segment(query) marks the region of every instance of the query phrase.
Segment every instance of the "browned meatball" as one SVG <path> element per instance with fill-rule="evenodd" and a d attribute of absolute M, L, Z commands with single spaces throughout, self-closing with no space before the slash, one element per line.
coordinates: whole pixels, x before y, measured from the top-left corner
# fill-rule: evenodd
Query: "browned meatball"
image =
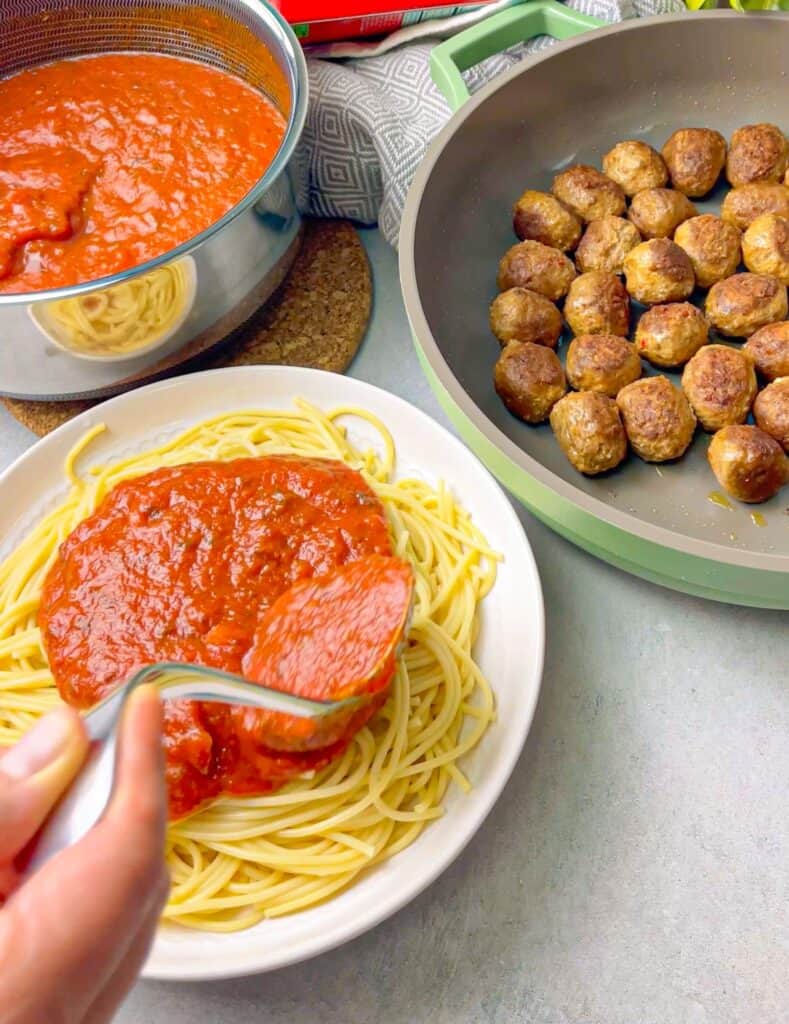
<path fill-rule="evenodd" d="M 715 185 L 723 169 L 726 159 L 726 141 L 720 133 L 711 129 L 701 128 L 688 128 L 675 131 L 663 146 L 662 155 L 668 167 L 673 187 L 688 196 L 699 197 L 706 195 Z"/>
<path fill-rule="evenodd" d="M 589 222 L 605 216 L 618 216 L 624 212 L 626 204 L 625 196 L 620 186 L 595 168 L 587 165 L 578 164 L 569 167 L 559 173 L 553 180 L 552 193 L 584 221 Z"/>
<path fill-rule="evenodd" d="M 751 503 L 759 503 L 767 500 L 778 493 L 789 477 L 789 461 L 778 442 L 756 426 L 746 425 L 731 425 L 721 429 L 713 437 L 708 450 L 708 461 L 722 488 L 740 501 Z"/>
<path fill-rule="evenodd" d="M 779 182 L 783 180 L 789 160 L 789 144 L 780 129 L 772 124 L 763 123 L 744 127 L 735 131 L 731 139 L 726 166 L 726 176 L 732 186 L 737 187 L 757 182 Z"/>
<path fill-rule="evenodd" d="M 575 390 L 595 391 L 613 397 L 626 385 L 639 378 L 642 371 L 641 361 L 633 345 L 621 336 L 603 334 L 586 334 L 573 339 L 568 349 L 566 359 L 566 370 L 568 381 Z"/>
<path fill-rule="evenodd" d="M 785 319 L 787 315 L 787 288 L 771 276 L 749 273 L 739 273 L 719 282 L 712 286 L 705 301 L 705 310 L 710 323 L 723 335 L 733 337 L 748 337 L 767 324 Z"/>
<path fill-rule="evenodd" d="M 664 188 L 647 189 L 633 197 L 628 213 L 629 218 L 644 238 L 658 238 L 671 237 L 678 225 L 697 214 L 696 208 L 685 195 L 675 190 Z"/>
<path fill-rule="evenodd" d="M 743 186 L 730 190 L 725 197 L 721 209 L 721 215 L 723 219 L 743 231 L 759 216 L 765 213 L 775 213 L 789 218 L 789 185 L 763 182 Z"/>
<path fill-rule="evenodd" d="M 703 429 L 711 433 L 726 425 L 742 423 L 747 417 L 757 391 L 756 377 L 751 360 L 739 350 L 723 345 L 708 345 L 701 348 L 685 366 L 681 379 L 682 387 Z"/>
<path fill-rule="evenodd" d="M 688 255 L 673 241 L 664 238 L 645 241 L 632 249 L 625 258 L 624 268 L 628 292 L 635 300 L 647 305 L 683 300 L 689 297 L 694 288 L 695 280 L 692 264 Z"/>
<path fill-rule="evenodd" d="M 527 240 L 512 246 L 500 261 L 498 279 L 498 285 L 500 292 L 515 287 L 522 287 L 538 292 L 554 302 L 565 295 L 576 273 L 572 261 L 557 249 L 532 240 Z"/>
<path fill-rule="evenodd" d="M 621 463 L 627 452 L 627 440 L 616 404 L 611 398 L 596 392 L 570 392 L 553 406 L 550 417 L 550 422 L 559 444 L 569 461 L 579 472 L 592 476 L 612 469 Z"/>
<path fill-rule="evenodd" d="M 785 285 L 789 285 L 789 218 L 770 213 L 756 218 L 747 229 L 742 240 L 743 257 L 746 267 L 755 273 L 772 275 Z"/>
<path fill-rule="evenodd" d="M 495 389 L 510 412 L 529 423 L 539 423 L 547 419 L 554 404 L 565 394 L 567 387 L 564 371 L 556 354 L 549 348 L 531 343 L 512 342 L 505 347 L 495 365 L 494 374 Z"/>
<path fill-rule="evenodd" d="M 718 281 L 730 276 L 736 272 L 741 257 L 740 234 L 738 229 L 714 215 L 706 214 L 688 219 L 680 224 L 674 234 L 674 240 L 690 257 L 698 287 L 707 288 Z"/>
<path fill-rule="evenodd" d="M 623 270 L 623 261 L 628 252 L 642 240 L 635 226 L 624 218 L 611 216 L 592 221 L 587 227 L 576 252 L 576 265 L 582 273 L 598 270 L 608 273 L 621 274 Z"/>
<path fill-rule="evenodd" d="M 490 328 L 503 346 L 512 341 L 532 342 L 552 348 L 556 348 L 563 327 L 561 315 L 557 307 L 542 295 L 528 289 L 516 287 L 499 294 L 490 307 Z"/>
<path fill-rule="evenodd" d="M 771 436 L 781 444 L 785 451 L 789 452 L 789 377 L 783 377 L 775 380 L 757 395 L 753 409 L 754 417 L 759 428 Z"/>
<path fill-rule="evenodd" d="M 789 321 L 782 321 L 763 327 L 749 338 L 743 349 L 753 361 L 759 374 L 766 380 L 771 381 L 780 377 L 789 376 Z"/>
<path fill-rule="evenodd" d="M 708 324 L 705 316 L 698 308 L 687 302 L 657 305 L 647 310 L 640 319 L 635 334 L 635 345 L 639 354 L 657 367 L 674 367 L 684 365 L 708 340 Z"/>
<path fill-rule="evenodd" d="M 604 174 L 619 185 L 626 196 L 632 196 L 643 190 L 665 186 L 668 180 L 668 172 L 663 159 L 652 147 L 640 140 L 628 140 L 617 143 L 603 158 L 602 163 Z"/>
<path fill-rule="evenodd" d="M 622 389 L 617 397 L 617 403 L 630 445 L 638 456 L 649 462 L 662 462 L 676 459 L 682 456 L 692 441 L 696 426 L 696 418 L 684 394 L 663 375 L 638 380 Z"/>
<path fill-rule="evenodd" d="M 516 202 L 513 213 L 513 225 L 516 235 L 522 240 L 530 239 L 561 250 L 566 251 L 574 249 L 581 237 L 582 225 L 578 217 L 554 196 L 549 193 L 531 190 L 526 190 Z"/>
<path fill-rule="evenodd" d="M 630 318 L 630 304 L 627 292 L 619 278 L 614 275 L 598 271 L 593 271 L 579 276 L 572 282 L 564 306 L 564 314 L 573 334 L 611 334 L 624 336 L 628 334 Z"/>

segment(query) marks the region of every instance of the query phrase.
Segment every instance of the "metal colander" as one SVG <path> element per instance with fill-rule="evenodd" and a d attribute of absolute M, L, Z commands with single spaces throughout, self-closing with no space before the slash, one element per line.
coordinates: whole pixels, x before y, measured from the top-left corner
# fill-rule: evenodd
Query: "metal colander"
<path fill-rule="evenodd" d="M 278 29 L 277 15 L 256 0 L 202 0 L 200 4 L 183 0 L 45 0 L 0 0 L 0 78 L 23 68 L 67 57 L 115 51 L 148 51 L 197 60 L 237 75 L 267 95 L 286 117 L 291 112 L 296 84 L 291 69 L 271 41 Z"/>

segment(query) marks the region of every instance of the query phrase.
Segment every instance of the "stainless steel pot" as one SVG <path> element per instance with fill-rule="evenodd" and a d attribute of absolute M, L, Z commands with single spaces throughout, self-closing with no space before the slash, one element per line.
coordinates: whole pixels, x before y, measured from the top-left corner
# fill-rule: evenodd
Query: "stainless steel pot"
<path fill-rule="evenodd" d="M 135 268 L 97 281 L 27 295 L 0 295 L 0 395 L 51 400 L 106 396 L 169 372 L 213 348 L 247 320 L 282 282 L 298 251 L 302 232 L 290 175 L 290 163 L 305 121 L 307 101 L 306 62 L 292 31 L 273 7 L 255 0 L 0 0 L 1 39 L 0 78 L 26 67 L 63 58 L 110 51 L 151 51 L 198 60 L 238 75 L 268 96 L 287 118 L 287 131 L 274 161 L 247 196 L 216 223 L 176 249 Z M 195 298 L 183 322 L 162 349 L 120 362 L 85 362 L 55 347 L 41 328 L 47 302 L 101 291 L 149 272 L 173 260 L 191 257 L 196 278 Z"/>

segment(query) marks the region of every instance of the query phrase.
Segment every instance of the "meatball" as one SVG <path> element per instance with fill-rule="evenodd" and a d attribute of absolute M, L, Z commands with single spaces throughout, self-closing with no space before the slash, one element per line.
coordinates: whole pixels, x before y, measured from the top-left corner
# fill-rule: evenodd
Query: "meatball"
<path fill-rule="evenodd" d="M 789 186 L 785 184 L 768 183 L 764 182 L 747 185 L 730 190 L 724 198 L 721 209 L 721 215 L 723 219 L 743 231 L 759 216 L 765 213 L 775 213 L 789 218 Z"/>
<path fill-rule="evenodd" d="M 490 307 L 490 325 L 493 332 L 503 346 L 512 341 L 532 342 L 552 348 L 556 348 L 563 326 L 561 315 L 557 307 L 542 295 L 525 288 L 515 287 L 499 294 Z"/>
<path fill-rule="evenodd" d="M 769 212 L 755 219 L 747 229 L 742 239 L 743 259 L 748 269 L 756 273 L 772 275 L 785 285 L 789 285 L 789 219 Z"/>
<path fill-rule="evenodd" d="M 688 219 L 680 224 L 674 234 L 674 240 L 690 257 L 698 286 L 706 288 L 735 273 L 739 264 L 741 255 L 740 233 L 737 228 L 718 217 L 710 214 L 705 214 Z"/>
<path fill-rule="evenodd" d="M 638 456 L 647 462 L 662 462 L 680 458 L 687 449 L 693 438 L 696 426 L 696 418 L 684 394 L 669 381 L 667 377 L 661 375 L 638 380 L 622 389 L 617 397 L 617 403 L 630 445 Z"/>
<path fill-rule="evenodd" d="M 782 131 L 774 125 L 764 123 L 743 127 L 735 131 L 732 137 L 726 162 L 726 176 L 732 186 L 737 187 L 757 182 L 779 182 L 783 180 L 789 161 L 789 144 Z"/>
<path fill-rule="evenodd" d="M 699 197 L 706 195 L 715 185 L 724 167 L 727 149 L 724 137 L 715 130 L 703 128 L 678 129 L 672 134 L 663 147 L 662 154 L 667 165 L 673 187 L 688 196 Z"/>
<path fill-rule="evenodd" d="M 707 295 L 705 309 L 710 323 L 723 335 L 733 337 L 748 337 L 765 325 L 785 319 L 787 315 L 787 287 L 771 276 L 749 273 L 739 273 L 713 285 Z"/>
<path fill-rule="evenodd" d="M 587 165 L 578 164 L 566 168 L 553 179 L 552 193 L 586 223 L 607 216 L 619 216 L 624 212 L 626 204 L 625 196 L 620 186 L 595 168 Z"/>
<path fill-rule="evenodd" d="M 668 182 L 668 171 L 663 159 L 651 146 L 640 140 L 628 140 L 617 143 L 603 158 L 602 163 L 604 174 L 618 184 L 626 196 L 633 196 L 642 190 L 663 187 Z"/>
<path fill-rule="evenodd" d="M 754 417 L 759 428 L 779 442 L 787 453 L 789 450 L 789 376 L 775 380 L 756 396 L 753 409 Z"/>
<path fill-rule="evenodd" d="M 523 193 L 514 206 L 513 217 L 513 225 L 516 235 L 522 240 L 532 240 L 565 251 L 574 249 L 581 237 L 582 225 L 578 217 L 554 196 L 545 192 L 528 190 Z"/>
<path fill-rule="evenodd" d="M 771 381 L 780 377 L 789 376 L 789 321 L 782 321 L 765 326 L 753 334 L 742 348 L 753 361 L 759 374 L 766 380 Z"/>
<path fill-rule="evenodd" d="M 686 196 L 675 190 L 664 188 L 654 188 L 638 193 L 633 199 L 627 215 L 645 239 L 671 237 L 678 225 L 684 221 L 696 216 L 697 210 Z"/>
<path fill-rule="evenodd" d="M 510 412 L 529 423 L 539 423 L 547 419 L 553 406 L 565 393 L 567 389 L 564 371 L 556 354 L 549 348 L 528 342 L 513 342 L 505 347 L 495 365 L 494 374 L 495 389 Z"/>
<path fill-rule="evenodd" d="M 708 461 L 721 486 L 731 495 L 741 501 L 751 503 L 763 502 L 777 494 L 789 477 L 789 461 L 778 442 L 756 426 L 746 425 L 730 425 L 719 430 L 713 437 L 708 450 Z"/>
<path fill-rule="evenodd" d="M 572 282 L 564 306 L 565 318 L 574 335 L 591 334 L 611 334 L 624 336 L 628 334 L 630 318 L 630 303 L 626 289 L 617 276 L 599 271 L 593 271 L 580 275 Z"/>
<path fill-rule="evenodd" d="M 583 391 L 569 393 L 553 406 L 550 416 L 550 422 L 559 444 L 571 464 L 580 472 L 591 476 L 599 474 L 614 468 L 622 462 L 627 452 L 627 440 L 616 404 L 611 398 L 596 392 Z"/>
<path fill-rule="evenodd" d="M 637 352 L 655 366 L 668 368 L 684 365 L 708 340 L 708 324 L 705 316 L 698 308 L 687 302 L 656 305 L 646 311 L 639 321 L 635 335 L 635 345 Z"/>
<path fill-rule="evenodd" d="M 637 229 L 631 222 L 623 218 L 610 216 L 590 222 L 576 251 L 576 263 L 579 270 L 583 273 L 596 270 L 608 273 L 621 274 L 623 270 L 623 261 L 628 252 L 642 240 Z"/>
<path fill-rule="evenodd" d="M 757 391 L 756 377 L 751 360 L 739 350 L 723 345 L 708 345 L 701 348 L 685 366 L 681 379 L 682 387 L 703 429 L 712 432 L 724 426 L 742 423 L 747 417 Z"/>
<path fill-rule="evenodd" d="M 631 249 L 623 262 L 628 292 L 635 300 L 648 305 L 683 300 L 689 297 L 693 290 L 695 282 L 694 272 L 690 258 L 677 244 L 666 238 L 648 240 Z"/>
<path fill-rule="evenodd" d="M 570 385 L 577 390 L 595 391 L 613 398 L 626 385 L 638 379 L 642 371 L 641 361 L 633 345 L 622 337 L 606 334 L 587 334 L 574 338 L 568 349 L 566 359 L 566 373 Z"/>
<path fill-rule="evenodd" d="M 537 292 L 554 301 L 565 295 L 576 273 L 572 261 L 558 250 L 531 240 L 526 240 L 511 247 L 499 263 L 498 285 L 500 292 L 515 287 L 523 287 Z"/>

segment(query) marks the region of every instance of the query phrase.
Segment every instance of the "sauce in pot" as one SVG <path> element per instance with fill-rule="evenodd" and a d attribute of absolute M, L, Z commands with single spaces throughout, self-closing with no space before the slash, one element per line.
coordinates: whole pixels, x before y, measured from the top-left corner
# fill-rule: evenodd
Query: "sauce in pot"
<path fill-rule="evenodd" d="M 163 254 L 209 227 L 244 197 L 270 165 L 285 135 L 286 121 L 272 103 L 240 79 L 215 68 L 183 59 L 150 53 L 115 53 L 57 62 L 23 71 L 0 82 L 0 293 L 22 293 L 80 283 L 113 274 Z"/>

